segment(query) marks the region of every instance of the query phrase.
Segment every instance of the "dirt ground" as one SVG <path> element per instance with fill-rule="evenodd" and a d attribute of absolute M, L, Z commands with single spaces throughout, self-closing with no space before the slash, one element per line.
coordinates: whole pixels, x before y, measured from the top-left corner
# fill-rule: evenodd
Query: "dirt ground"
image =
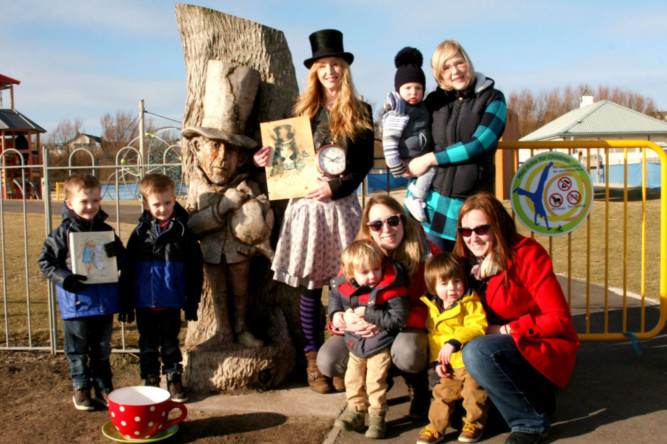
<path fill-rule="evenodd" d="M 72 404 L 72 389 L 66 356 L 60 354 L 53 356 L 45 352 L 12 352 L 0 351 L 0 360 L 0 443 L 113 443 L 101 433 L 101 428 L 110 418 L 107 410 L 100 408 L 94 412 L 77 411 Z M 161 443 L 259 443 L 263 442 L 298 443 L 322 442 L 331 429 L 333 420 L 300 417 L 292 418 L 270 413 L 260 413 L 222 416 L 190 409 L 177 434 Z M 115 388 L 141 384 L 138 367 L 138 358 L 127 355 L 113 354 L 112 361 Z"/>

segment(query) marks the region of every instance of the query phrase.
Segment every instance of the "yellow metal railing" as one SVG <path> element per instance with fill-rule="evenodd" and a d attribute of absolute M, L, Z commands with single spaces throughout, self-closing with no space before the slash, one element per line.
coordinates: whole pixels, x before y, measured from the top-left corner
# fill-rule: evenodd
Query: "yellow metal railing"
<path fill-rule="evenodd" d="M 579 153 L 586 154 L 582 162 L 588 171 L 598 173 L 597 162 L 590 164 L 594 154 L 603 153 L 604 181 L 595 185 L 595 202 L 587 221 L 572 232 L 558 238 L 536 235 L 524 230 L 522 234 L 531 235 L 546 246 L 554 261 L 554 267 L 561 280 L 581 340 L 602 340 L 649 339 L 664 330 L 667 319 L 667 199 L 662 199 L 662 192 L 667 189 L 667 156 L 660 146 L 652 142 L 637 140 L 605 140 L 600 141 L 524 142 L 500 142 L 499 149 L 501 158 L 511 153 L 511 172 L 504 175 L 510 179 L 519 166 L 519 158 L 527 158 L 540 151 L 561 151 L 574 156 Z M 660 166 L 660 190 L 648 189 L 647 155 L 649 151 L 656 153 Z M 641 170 L 641 183 L 636 185 L 629 184 L 628 167 L 639 163 Z M 622 179 L 610 182 L 612 169 L 622 169 Z M 638 150 L 639 161 L 632 163 L 628 158 Z M 647 326 L 648 318 L 655 321 L 653 326 Z"/>

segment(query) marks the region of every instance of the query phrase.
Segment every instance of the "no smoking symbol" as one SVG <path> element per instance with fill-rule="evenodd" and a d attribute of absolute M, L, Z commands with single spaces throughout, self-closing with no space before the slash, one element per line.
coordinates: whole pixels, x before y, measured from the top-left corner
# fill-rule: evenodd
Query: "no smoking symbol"
<path fill-rule="evenodd" d="M 563 199 L 561 195 L 557 193 L 556 193 L 549 195 L 549 201 L 551 205 L 555 208 L 560 207 L 563 203 Z"/>
<path fill-rule="evenodd" d="M 558 180 L 558 188 L 563 191 L 565 191 L 569 190 L 572 186 L 572 180 L 568 177 L 563 177 Z"/>
<path fill-rule="evenodd" d="M 569 193 L 568 192 L 567 199 L 569 204 L 574 205 L 578 205 L 581 200 L 581 194 L 576 190 L 574 190 Z"/>

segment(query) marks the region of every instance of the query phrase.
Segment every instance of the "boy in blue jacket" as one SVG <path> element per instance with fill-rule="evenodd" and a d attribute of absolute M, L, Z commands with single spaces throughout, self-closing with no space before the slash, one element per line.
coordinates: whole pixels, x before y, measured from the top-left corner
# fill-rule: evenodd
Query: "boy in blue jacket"
<path fill-rule="evenodd" d="M 70 374 L 74 388 L 73 402 L 76 409 L 87 411 L 94 410 L 90 392 L 91 384 L 95 390 L 95 400 L 106 406 L 107 396 L 113 389 L 109 359 L 111 351 L 110 341 L 112 332 L 113 315 L 121 310 L 119 283 L 85 284 L 87 277 L 72 273 L 69 239 L 69 232 L 113 231 L 112 227 L 104 222 L 108 215 L 101 209 L 101 188 L 98 180 L 90 175 L 74 175 L 64 181 L 65 198 L 62 223 L 45 240 L 38 264 L 45 277 L 54 283 L 63 322 L 64 350 L 70 364 Z M 104 245 L 105 252 L 110 257 L 122 255 L 124 250 L 121 240 L 115 235 L 115 241 Z"/>
<path fill-rule="evenodd" d="M 146 385 L 160 386 L 160 357 L 162 361 L 162 373 L 167 377 L 167 387 L 174 401 L 187 402 L 187 395 L 182 384 L 182 356 L 178 337 L 181 326 L 181 308 L 185 311 L 185 320 L 196 321 L 203 281 L 203 266 L 200 246 L 195 236 L 187 226 L 188 214 L 176 201 L 174 180 L 164 174 L 147 174 L 139 184 L 144 210 L 135 229 L 130 236 L 127 247 L 127 261 L 121 273 L 121 287 L 131 303 L 123 306 L 119 320 L 132 322 L 135 307 L 139 338 L 140 374 Z"/>

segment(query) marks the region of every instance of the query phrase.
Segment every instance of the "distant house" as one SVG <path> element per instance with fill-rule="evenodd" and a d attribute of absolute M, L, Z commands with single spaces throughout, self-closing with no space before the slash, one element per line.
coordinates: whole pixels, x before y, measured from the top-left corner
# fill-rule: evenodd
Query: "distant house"
<path fill-rule="evenodd" d="M 103 141 L 101 137 L 91 135 L 81 133 L 83 134 L 79 134 L 71 140 L 67 142 L 63 145 L 63 148 L 68 148 L 70 152 L 76 149 L 80 148 L 84 148 L 94 152 L 94 150 L 101 150 Z"/>
<path fill-rule="evenodd" d="M 594 103 L 592 96 L 584 96 L 581 100 L 581 107 L 567 113 L 520 139 L 520 141 L 545 141 L 640 140 L 653 142 L 667 150 L 667 122 L 654 118 L 607 100 Z M 579 153 L 575 153 L 582 164 L 590 166 L 592 170 L 597 170 L 596 178 L 599 183 L 604 181 L 603 169 L 607 154 L 598 149 L 590 151 L 582 149 Z M 629 173 L 634 177 L 629 180 L 636 185 L 641 183 L 641 173 L 639 166 L 643 161 L 642 148 L 627 148 L 627 164 L 636 166 Z M 621 175 L 620 165 L 625 162 L 625 148 L 609 148 L 609 181 L 618 182 L 622 180 L 614 174 L 613 166 L 618 164 L 618 175 Z M 648 149 L 646 153 L 647 164 L 655 164 L 657 172 L 651 173 L 649 187 L 655 188 L 659 182 L 659 156 L 655 151 Z M 519 161 L 524 162 L 531 154 L 525 150 L 520 155 Z"/>
<path fill-rule="evenodd" d="M 559 141 L 582 140 L 644 140 L 653 142 L 667 149 L 667 122 L 646 115 L 610 101 L 605 100 L 593 103 L 591 96 L 583 96 L 582 101 L 582 106 L 563 115 L 520 139 L 520 141 Z M 622 149 L 610 149 L 610 164 L 622 163 Z M 639 162 L 640 148 L 629 148 L 629 162 Z M 647 156 L 654 161 L 658 156 L 652 151 L 648 151 Z"/>

